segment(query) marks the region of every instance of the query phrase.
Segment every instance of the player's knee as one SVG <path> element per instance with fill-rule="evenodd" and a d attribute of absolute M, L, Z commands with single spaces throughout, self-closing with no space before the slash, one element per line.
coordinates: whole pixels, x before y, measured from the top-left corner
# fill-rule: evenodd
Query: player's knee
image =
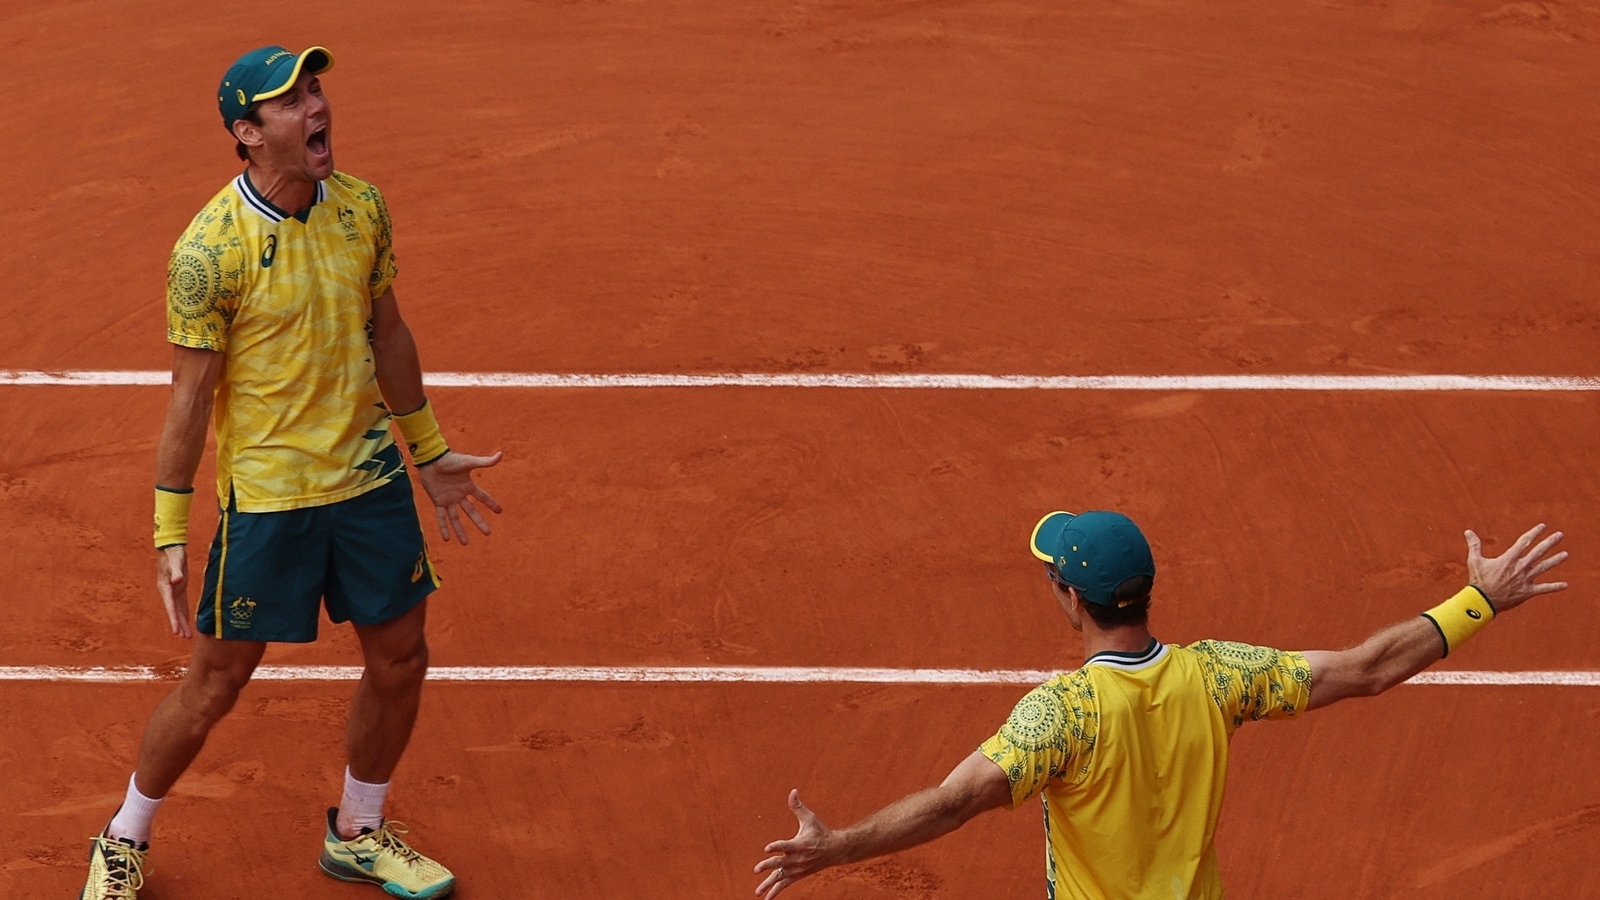
<path fill-rule="evenodd" d="M 226 670 L 213 670 L 189 682 L 190 704 L 202 717 L 210 722 L 218 721 L 234 707 L 240 693 L 249 680 L 249 674 Z"/>
<path fill-rule="evenodd" d="M 381 659 L 367 661 L 366 678 L 380 691 L 391 693 L 415 690 L 425 678 L 429 665 L 429 649 L 425 641 L 419 639 L 414 646 L 401 653 Z"/>

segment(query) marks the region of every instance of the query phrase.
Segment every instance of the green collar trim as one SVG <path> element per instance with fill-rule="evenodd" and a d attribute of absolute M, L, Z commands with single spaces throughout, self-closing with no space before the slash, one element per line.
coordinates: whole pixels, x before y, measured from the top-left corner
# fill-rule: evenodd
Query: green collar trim
<path fill-rule="evenodd" d="M 1085 666 L 1092 664 L 1106 665 L 1124 670 L 1133 671 L 1147 667 L 1164 658 L 1168 648 L 1153 637 L 1145 650 L 1137 652 L 1115 651 L 1103 651 L 1088 658 L 1085 662 Z"/>

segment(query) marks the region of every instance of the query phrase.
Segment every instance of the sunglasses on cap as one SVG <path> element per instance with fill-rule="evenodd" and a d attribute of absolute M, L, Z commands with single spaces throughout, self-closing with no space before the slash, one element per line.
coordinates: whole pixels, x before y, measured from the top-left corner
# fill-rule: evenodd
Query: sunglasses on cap
<path fill-rule="evenodd" d="M 1055 584 L 1063 588 L 1075 587 L 1062 578 L 1056 565 L 1052 562 L 1045 562 L 1045 567 L 1048 579 Z"/>

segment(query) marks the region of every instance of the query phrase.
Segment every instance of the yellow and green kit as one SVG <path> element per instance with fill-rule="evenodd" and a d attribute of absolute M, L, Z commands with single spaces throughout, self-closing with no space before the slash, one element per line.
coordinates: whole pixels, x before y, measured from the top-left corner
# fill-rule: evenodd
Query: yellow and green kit
<path fill-rule="evenodd" d="M 1054 900 L 1215 900 L 1223 896 L 1213 839 L 1223 799 L 1231 735 L 1244 721 L 1293 717 L 1306 708 L 1310 698 L 1311 670 L 1302 654 L 1236 643 L 1206 640 L 1187 647 L 1152 642 L 1142 653 L 1096 653 L 1078 670 L 1060 675 L 1030 692 L 1017 704 L 1003 727 L 979 749 L 1007 774 L 1012 794 L 1011 808 L 1042 794 L 1046 825 L 1048 896 Z"/>
<path fill-rule="evenodd" d="M 374 302 L 388 293 L 397 274 L 390 217 L 378 188 L 339 171 L 317 185 L 309 208 L 292 214 L 271 204 L 244 172 L 235 178 L 202 209 L 174 247 L 169 267 L 167 301 L 168 340 L 177 345 L 221 353 L 225 358 L 216 391 L 217 495 L 221 516 L 196 613 L 199 630 L 223 639 L 303 641 L 314 640 L 321 599 L 334 621 L 376 624 L 399 616 L 422 600 L 440 582 L 426 553 L 399 447 L 391 434 L 391 417 L 379 387 L 370 336 Z"/>

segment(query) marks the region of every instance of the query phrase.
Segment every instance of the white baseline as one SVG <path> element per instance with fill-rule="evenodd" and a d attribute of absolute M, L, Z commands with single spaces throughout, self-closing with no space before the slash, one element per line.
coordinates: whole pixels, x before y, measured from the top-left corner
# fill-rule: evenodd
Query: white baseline
<path fill-rule="evenodd" d="M 440 666 L 429 669 L 429 681 L 469 683 L 652 683 L 707 684 L 748 683 L 775 684 L 855 683 L 926 685 L 1031 685 L 1050 680 L 1058 671 L 912 668 L 773 667 Z M 5 666 L 0 667 L 0 681 L 54 683 L 145 683 L 177 680 L 182 675 L 182 668 L 139 666 L 111 667 Z M 1600 671 L 1476 671 L 1444 670 L 1420 673 L 1406 683 L 1416 685 L 1472 685 L 1600 687 Z M 363 669 L 355 666 L 260 666 L 253 677 L 258 681 L 293 682 L 348 682 L 360 679 Z"/>
<path fill-rule="evenodd" d="M 573 374 L 494 372 L 437 372 L 424 375 L 425 384 L 432 387 L 554 389 L 587 388 L 658 388 L 693 387 L 972 390 L 1140 391 L 1325 391 L 1433 392 L 1600 392 L 1600 377 L 1518 375 L 1024 375 L 864 373 Z M 170 384 L 170 372 L 154 370 L 97 370 L 59 371 L 0 369 L 0 386 L 157 386 Z"/>

